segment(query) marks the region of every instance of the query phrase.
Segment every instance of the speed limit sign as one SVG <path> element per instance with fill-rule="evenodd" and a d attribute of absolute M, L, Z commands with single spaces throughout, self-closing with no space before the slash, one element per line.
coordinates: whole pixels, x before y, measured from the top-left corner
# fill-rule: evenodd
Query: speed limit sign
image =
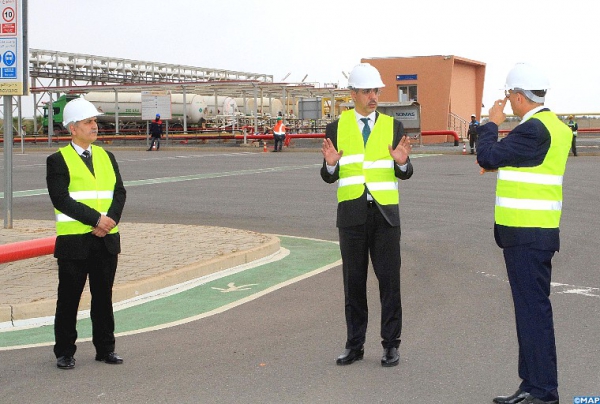
<path fill-rule="evenodd" d="M 23 27 L 23 0 L 0 0 L 0 11 L 0 95 L 23 95 L 28 92 L 26 68 L 27 70 L 27 59 L 26 54 L 28 50 L 24 48 Z"/>
<path fill-rule="evenodd" d="M 9 7 L 6 7 L 3 11 L 3 20 L 6 22 L 12 22 L 15 16 L 15 12 L 13 8 Z"/>
<path fill-rule="evenodd" d="M 0 22 L 0 36 L 13 36 L 17 34 L 17 25 L 16 21 L 17 11 L 17 7 L 16 0 L 3 0 L 1 7 L 2 20 Z"/>

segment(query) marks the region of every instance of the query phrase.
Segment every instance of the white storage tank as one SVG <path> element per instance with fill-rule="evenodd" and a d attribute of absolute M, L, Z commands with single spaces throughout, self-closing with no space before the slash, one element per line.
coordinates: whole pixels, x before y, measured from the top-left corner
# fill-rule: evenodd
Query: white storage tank
<path fill-rule="evenodd" d="M 237 103 L 240 107 L 240 112 L 244 115 L 250 116 L 255 114 L 255 105 L 256 107 L 256 111 L 258 111 L 258 115 L 270 114 L 272 116 L 276 116 L 284 113 L 283 105 L 281 100 L 277 98 L 267 98 L 265 97 L 256 99 L 252 97 L 245 99 L 245 105 L 244 102 L 244 98 L 236 98 Z"/>
<path fill-rule="evenodd" d="M 218 115 L 224 115 L 233 116 L 240 112 L 236 101 L 234 98 L 226 96 L 203 96 L 203 99 L 206 105 L 205 118 L 214 117 Z M 215 97 L 216 99 L 216 108 L 215 105 Z"/>
<path fill-rule="evenodd" d="M 141 93 L 137 92 L 133 93 L 119 92 L 118 96 L 119 122 L 141 122 Z M 98 122 L 114 122 L 115 118 L 115 96 L 114 92 L 90 92 L 83 97 L 94 104 L 98 110 L 105 114 L 98 117 Z M 207 106 L 203 96 L 192 94 L 186 94 L 186 112 L 188 124 L 197 124 L 205 114 Z M 184 106 L 183 105 L 183 94 L 171 94 L 171 107 L 172 117 L 171 121 L 183 121 Z"/>

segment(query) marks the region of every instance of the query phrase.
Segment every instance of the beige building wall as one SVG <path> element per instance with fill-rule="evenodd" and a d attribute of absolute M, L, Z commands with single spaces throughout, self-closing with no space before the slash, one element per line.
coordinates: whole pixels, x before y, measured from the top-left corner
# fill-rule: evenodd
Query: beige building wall
<path fill-rule="evenodd" d="M 436 56 L 380 58 L 365 58 L 360 61 L 369 63 L 378 69 L 381 74 L 385 86 L 379 98 L 380 102 L 399 102 L 398 86 L 417 85 L 417 101 L 421 107 L 421 131 L 432 131 L 455 130 L 461 137 L 465 137 L 470 115 L 474 113 L 479 121 L 483 95 L 483 86 L 485 75 L 485 64 L 483 63 L 451 55 L 438 55 Z M 423 136 L 423 143 L 437 143 L 455 140 L 452 136 Z M 416 75 L 416 80 L 396 80 L 401 75 L 407 76 Z"/>

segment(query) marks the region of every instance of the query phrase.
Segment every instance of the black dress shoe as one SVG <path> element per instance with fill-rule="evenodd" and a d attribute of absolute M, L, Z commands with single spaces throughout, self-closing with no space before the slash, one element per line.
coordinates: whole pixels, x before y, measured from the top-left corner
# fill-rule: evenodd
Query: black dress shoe
<path fill-rule="evenodd" d="M 385 348 L 383 354 L 383 356 L 381 360 L 381 365 L 384 367 L 388 367 L 397 366 L 399 363 L 399 356 L 397 348 L 393 347 L 391 348 Z"/>
<path fill-rule="evenodd" d="M 530 394 L 519 389 L 513 395 L 509 396 L 500 396 L 493 399 L 493 402 L 499 404 L 514 404 L 522 402 L 526 398 L 531 396 Z"/>
<path fill-rule="evenodd" d="M 60 369 L 73 369 L 75 366 L 75 360 L 73 356 L 62 356 L 57 358 L 57 367 Z"/>
<path fill-rule="evenodd" d="M 114 353 L 115 352 L 111 352 L 103 355 L 97 354 L 95 358 L 96 361 L 102 361 L 108 364 L 122 364 L 123 362 L 123 358 L 122 358 Z"/>
<path fill-rule="evenodd" d="M 358 360 L 362 360 L 364 356 L 364 349 L 363 348 L 359 349 L 346 349 L 343 354 L 338 357 L 336 361 L 336 365 L 349 365 L 353 363 Z"/>

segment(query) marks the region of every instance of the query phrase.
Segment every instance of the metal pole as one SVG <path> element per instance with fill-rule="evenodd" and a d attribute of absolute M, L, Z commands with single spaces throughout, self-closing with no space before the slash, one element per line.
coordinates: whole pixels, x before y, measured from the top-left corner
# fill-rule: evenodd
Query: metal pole
<path fill-rule="evenodd" d="M 33 102 L 34 106 L 33 111 L 33 119 L 34 117 L 33 124 L 33 134 L 36 135 L 38 134 L 38 130 L 37 113 L 38 104 L 37 95 L 35 92 L 33 95 Z"/>
<path fill-rule="evenodd" d="M 169 120 L 166 120 L 165 123 L 165 142 L 168 147 L 169 145 Z"/>
<path fill-rule="evenodd" d="M 53 97 L 51 91 L 49 94 L 50 99 L 47 105 L 47 113 L 48 111 L 47 120 L 48 145 L 50 148 L 52 145 L 52 139 L 54 132 L 54 120 L 53 111 L 54 113 L 53 106 Z"/>
<path fill-rule="evenodd" d="M 118 93 L 117 89 L 114 89 L 115 95 L 115 136 L 117 133 L 118 135 L 120 130 L 119 125 L 119 106 Z"/>
<path fill-rule="evenodd" d="M 258 90 L 257 86 L 254 82 L 253 85 L 254 89 L 254 115 L 255 119 L 254 124 L 254 134 L 258 134 L 258 114 L 257 105 L 258 101 L 257 100 L 258 94 Z"/>
<path fill-rule="evenodd" d="M 187 135 L 187 106 L 186 91 L 186 87 L 182 85 L 182 89 L 183 115 L 183 133 Z"/>
<path fill-rule="evenodd" d="M 22 106 L 21 102 L 22 98 L 23 97 L 19 96 L 15 98 L 17 99 L 18 120 L 18 124 L 17 128 L 19 136 L 20 136 L 21 144 L 21 154 L 24 154 L 24 139 L 22 115 Z"/>
<path fill-rule="evenodd" d="M 4 228 L 9 229 L 13 229 L 12 206 L 12 198 L 13 194 L 12 189 L 12 150 L 13 142 L 12 119 L 12 96 L 5 95 L 3 98 L 4 132 L 4 169 L 5 175 L 4 198 Z"/>

